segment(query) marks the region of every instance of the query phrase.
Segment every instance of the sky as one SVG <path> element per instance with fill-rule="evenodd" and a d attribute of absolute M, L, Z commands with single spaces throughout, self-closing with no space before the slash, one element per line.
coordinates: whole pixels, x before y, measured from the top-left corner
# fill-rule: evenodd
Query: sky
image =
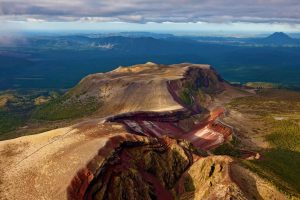
<path fill-rule="evenodd" d="M 273 32 L 277 31 L 290 32 L 300 32 L 300 0 L 0 0 L 0 31 L 2 34 L 21 31 L 39 30 L 40 31 L 96 30 L 103 31 L 140 31 L 183 32 L 187 31 L 204 32 L 214 32 L 218 33 L 227 32 Z"/>

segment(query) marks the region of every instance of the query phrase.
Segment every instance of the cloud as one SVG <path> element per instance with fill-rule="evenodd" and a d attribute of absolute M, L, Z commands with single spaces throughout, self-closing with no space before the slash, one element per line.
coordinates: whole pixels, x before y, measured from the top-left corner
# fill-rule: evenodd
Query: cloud
<path fill-rule="evenodd" d="M 45 20 L 36 18 L 26 18 L 26 21 L 29 22 L 45 22 Z"/>
<path fill-rule="evenodd" d="M 48 21 L 80 21 L 99 22 L 116 21 L 140 23 L 155 22 L 198 22 L 198 21 L 219 23 L 236 22 L 273 22 L 300 23 L 300 1 L 298 0 L 203 0 L 120 0 L 116 1 L 110 0 L 103 1 L 95 0 L 26 0 L 0 0 L 0 13 L 1 19 L 19 20 L 24 21 L 28 20 L 40 22 L 41 20 Z"/>

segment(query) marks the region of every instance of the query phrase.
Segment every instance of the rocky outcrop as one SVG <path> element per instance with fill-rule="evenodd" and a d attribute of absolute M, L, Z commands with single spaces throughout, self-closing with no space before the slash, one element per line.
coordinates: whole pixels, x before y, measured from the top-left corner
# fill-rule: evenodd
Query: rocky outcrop
<path fill-rule="evenodd" d="M 275 188 L 269 185 L 249 171 L 241 166 L 230 157 L 226 156 L 210 156 L 198 154 L 188 142 L 179 140 L 172 139 L 168 137 L 164 137 L 160 139 L 149 138 L 139 141 L 123 141 L 100 165 L 97 155 L 84 169 L 80 170 L 73 180 L 68 190 L 68 199 L 71 200 L 95 199 L 99 200 L 106 199 L 120 200 L 143 199 L 152 199 L 165 200 L 180 199 L 184 200 L 197 199 L 237 199 L 241 200 L 252 199 L 284 199 L 284 196 L 277 192 Z"/>
<path fill-rule="evenodd" d="M 118 148 L 116 148 L 112 155 L 107 158 L 105 162 L 101 164 L 98 169 L 91 169 L 93 164 L 97 158 L 96 156 L 87 167 L 86 169 L 79 171 L 78 175 L 75 177 L 69 190 L 69 199 L 145 199 L 174 199 L 175 185 L 181 176 L 193 162 L 192 153 L 177 141 L 166 137 L 159 140 L 155 138 L 143 141 L 137 141 L 133 142 L 127 141 L 122 142 Z"/>
<path fill-rule="evenodd" d="M 230 167 L 234 160 L 229 157 L 223 156 L 200 157 L 192 153 L 192 148 L 187 148 L 187 144 L 176 140 L 165 137 L 160 139 L 153 139 L 142 141 L 129 142 L 125 141 L 121 143 L 119 147 L 95 170 L 92 166 L 95 162 L 96 156 L 91 162 L 86 169 L 79 171 L 77 176 L 75 177 L 69 190 L 69 199 L 112 199 L 116 200 L 120 199 L 159 199 L 163 200 L 174 199 L 246 199 L 243 192 L 235 182 L 231 178 L 230 171 Z"/>
<path fill-rule="evenodd" d="M 199 159 L 195 162 L 187 172 L 188 176 L 192 177 L 193 182 L 195 190 L 193 192 L 193 199 L 229 199 L 227 200 L 234 199 L 246 199 L 243 192 L 236 183 L 232 180 L 230 172 L 230 167 L 233 161 L 233 159 L 229 157 L 225 156 L 210 156 L 208 157 Z M 181 199 L 190 199 L 190 191 L 184 190 L 182 194 L 180 195 Z"/>

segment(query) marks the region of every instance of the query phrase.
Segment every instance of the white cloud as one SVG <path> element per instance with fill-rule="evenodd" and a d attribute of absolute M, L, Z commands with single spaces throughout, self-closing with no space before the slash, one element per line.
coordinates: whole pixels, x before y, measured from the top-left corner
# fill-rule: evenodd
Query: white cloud
<path fill-rule="evenodd" d="M 116 1 L 82 0 L 25 0 L 0 0 L 0 15 L 5 16 L 15 16 L 19 17 L 26 16 L 30 18 L 37 19 L 33 16 L 39 16 L 38 20 L 55 21 L 66 21 L 70 20 L 93 21 L 119 21 L 144 23 L 149 21 L 154 22 L 162 22 L 166 21 L 177 22 L 195 22 L 199 21 L 216 22 L 223 22 L 246 21 L 261 22 L 272 21 L 281 22 L 298 23 L 300 18 L 300 0 L 254 0 L 250 1 L 246 0 L 167 0 L 163 1 L 159 0 L 120 0 Z M 26 22 L 26 17 L 22 19 Z"/>
<path fill-rule="evenodd" d="M 26 18 L 26 21 L 29 22 L 45 22 L 45 20 L 44 19 L 32 18 Z"/>

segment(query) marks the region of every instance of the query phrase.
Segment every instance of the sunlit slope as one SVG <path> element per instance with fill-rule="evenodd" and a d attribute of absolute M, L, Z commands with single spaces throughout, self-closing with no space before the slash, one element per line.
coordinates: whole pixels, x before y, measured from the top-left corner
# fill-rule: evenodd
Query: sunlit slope
<path fill-rule="evenodd" d="M 213 91 L 223 90 L 224 83 L 213 69 L 208 65 L 203 65 L 186 63 L 173 65 L 160 65 L 152 63 L 147 63 L 126 67 L 120 67 L 108 73 L 101 73 L 89 75 L 83 79 L 72 89 L 61 98 L 39 108 L 35 115 L 38 118 L 50 120 L 69 118 L 75 118 L 93 114 L 101 117 L 130 112 L 145 111 L 174 111 L 182 109 L 188 104 L 192 104 L 194 100 L 205 101 L 205 95 L 201 97 L 193 96 L 193 93 L 197 93 L 199 89 L 203 89 L 204 94 Z"/>

